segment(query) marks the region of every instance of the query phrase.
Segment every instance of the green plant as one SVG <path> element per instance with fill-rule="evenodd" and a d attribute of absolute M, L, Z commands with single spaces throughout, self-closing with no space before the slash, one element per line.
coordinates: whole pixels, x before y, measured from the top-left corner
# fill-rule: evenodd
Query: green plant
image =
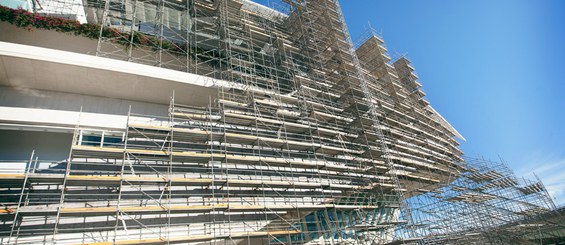
<path fill-rule="evenodd" d="M 111 27 L 102 27 L 98 24 L 92 24 L 86 23 L 82 24 L 77 21 L 58 17 L 41 15 L 36 13 L 32 13 L 22 9 L 12 9 L 4 6 L 0 6 L 0 21 L 7 22 L 31 31 L 35 28 L 37 29 L 52 30 L 59 32 L 68 33 L 93 39 L 97 39 L 102 36 L 113 42 L 121 44 L 127 47 L 131 44 L 135 47 L 146 47 L 155 50 L 163 50 L 176 55 L 190 55 L 193 57 L 206 60 L 211 58 L 200 57 L 196 54 L 201 54 L 205 52 L 204 50 L 197 48 L 193 50 L 187 48 L 185 43 L 181 44 L 158 38 L 154 36 L 135 31 L 129 32 L 122 32 L 115 28 Z M 212 52 L 207 55 L 221 57 L 217 52 Z"/>

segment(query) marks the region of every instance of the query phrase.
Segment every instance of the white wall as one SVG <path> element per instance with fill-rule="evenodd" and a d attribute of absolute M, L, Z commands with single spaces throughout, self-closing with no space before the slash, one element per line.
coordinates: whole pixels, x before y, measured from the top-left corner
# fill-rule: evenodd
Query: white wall
<path fill-rule="evenodd" d="M 95 96 L 41 90 L 31 89 L 26 89 L 0 86 L 0 106 L 57 110 L 70 111 L 78 112 L 82 108 L 82 112 L 86 112 L 117 115 L 127 115 L 130 104 L 132 107 L 132 111 L 136 113 L 160 116 L 167 116 L 168 110 L 168 105 L 157 104 L 135 101 Z M 1 121 L 2 115 L 0 116 Z"/>

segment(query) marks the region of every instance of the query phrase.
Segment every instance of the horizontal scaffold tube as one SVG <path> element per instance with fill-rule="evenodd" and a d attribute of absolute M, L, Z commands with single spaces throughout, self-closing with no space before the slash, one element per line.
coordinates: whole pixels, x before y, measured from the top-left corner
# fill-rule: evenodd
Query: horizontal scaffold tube
<path fill-rule="evenodd" d="M 103 176 L 81 175 L 68 175 L 66 184 L 70 186 L 105 186 L 112 185 L 117 186 L 122 181 L 129 184 L 140 185 L 167 184 L 174 186 L 210 186 L 214 185 L 221 186 L 244 187 L 251 187 L 264 186 L 274 188 L 302 188 L 306 189 L 325 188 L 337 190 L 344 190 L 365 189 L 369 187 L 341 184 L 291 181 L 255 180 L 227 179 L 196 178 L 166 177 L 149 177 L 129 175 L 117 176 Z M 62 174 L 45 174 L 33 173 L 27 175 L 27 181 L 30 183 L 62 184 L 65 176 Z M 7 184 L 18 184 L 21 186 L 26 176 L 25 174 L 0 174 L 0 186 Z M 383 183 L 373 183 L 383 185 Z"/>
<path fill-rule="evenodd" d="M 172 155 L 176 159 L 182 161 L 204 163 L 213 160 L 217 161 L 224 160 L 230 163 L 253 164 L 257 164 L 263 162 L 270 166 L 291 167 L 313 169 L 323 169 L 331 171 L 340 171 L 363 172 L 367 171 L 369 168 L 364 168 L 341 165 L 333 164 L 326 161 L 300 160 L 288 159 L 284 158 L 268 157 L 233 155 L 208 153 L 186 152 L 171 152 L 160 150 L 129 149 L 105 147 L 85 146 L 76 145 L 72 147 L 74 155 L 95 156 L 119 159 L 122 159 L 124 153 L 136 155 L 155 156 L 159 156 L 163 157 Z"/>
<path fill-rule="evenodd" d="M 94 207 L 81 208 L 75 207 L 63 207 L 58 209 L 49 207 L 36 207 L 32 206 L 17 208 L 12 208 L 4 209 L 0 214 L 11 214 L 17 211 L 20 215 L 27 216 L 44 216 L 55 215 L 59 212 L 63 216 L 101 216 L 114 215 L 118 212 L 130 214 L 153 214 L 176 213 L 205 213 L 221 211 L 226 212 L 271 212 L 306 211 L 311 211 L 328 209 L 349 210 L 373 210 L 385 207 L 376 205 L 346 205 L 324 204 L 280 205 L 250 205 L 228 204 L 216 204 L 212 205 L 183 205 L 161 206 L 148 206 Z"/>
<path fill-rule="evenodd" d="M 360 154 L 363 152 L 342 147 L 338 147 L 315 143 L 284 139 L 266 137 L 264 136 L 257 136 L 234 133 L 226 133 L 210 132 L 205 130 L 195 129 L 173 128 L 164 126 L 160 126 L 136 124 L 130 124 L 129 127 L 135 129 L 161 131 L 169 132 L 172 130 L 175 140 L 187 138 L 191 141 L 198 141 L 202 142 L 210 140 L 218 141 L 223 140 L 250 144 L 258 142 L 262 142 L 273 147 L 283 147 L 295 150 L 306 150 L 315 149 L 318 151 L 323 150 L 324 152 L 333 153 L 343 152 L 356 154 Z M 130 135 L 136 135 L 136 130 L 130 130 Z"/>
<path fill-rule="evenodd" d="M 85 243 L 80 245 L 118 245 L 141 244 L 150 245 L 165 244 L 185 243 L 194 242 L 202 242 L 209 241 L 217 239 L 238 239 L 256 237 L 268 237 L 285 236 L 301 234 L 303 232 L 299 230 L 275 230 L 273 231 L 240 232 L 227 235 L 198 235 L 178 237 L 166 238 L 162 237 L 156 238 L 141 239 L 133 240 L 120 240 L 112 242 Z"/>

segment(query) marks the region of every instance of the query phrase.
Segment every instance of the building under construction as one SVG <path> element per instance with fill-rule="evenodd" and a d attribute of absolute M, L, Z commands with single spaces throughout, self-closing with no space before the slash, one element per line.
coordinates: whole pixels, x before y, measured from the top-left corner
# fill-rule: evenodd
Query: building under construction
<path fill-rule="evenodd" d="M 34 0 L 21 2 L 7 1 L 36 15 L 28 26 L 16 20 L 0 22 L 0 131 L 0 243 L 5 244 L 461 244 L 564 244 L 565 230 L 561 215 L 541 182 L 517 178 L 505 164 L 479 159 L 463 158 L 457 139 L 464 139 L 427 101 L 417 75 L 406 56 L 392 61 L 381 37 L 371 30 L 353 43 L 337 0 L 301 0 L 269 1 L 267 6 L 247 0 Z M 38 19 L 49 17 L 53 20 L 75 20 L 62 28 L 40 28 Z M 12 16 L 31 14 L 4 8 Z M 32 33 L 20 27 L 36 28 Z"/>

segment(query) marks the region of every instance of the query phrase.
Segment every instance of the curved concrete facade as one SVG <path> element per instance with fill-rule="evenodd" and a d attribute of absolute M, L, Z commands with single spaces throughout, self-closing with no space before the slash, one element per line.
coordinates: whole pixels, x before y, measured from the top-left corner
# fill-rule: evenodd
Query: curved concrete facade
<path fill-rule="evenodd" d="M 0 177 L 0 187 L 11 193 L 4 207 L 0 241 L 9 244 L 61 243 L 126 244 L 382 244 L 394 241 L 398 228 L 409 223 L 404 199 L 436 189 L 459 175 L 462 151 L 458 148 L 457 137 L 463 138 L 426 101 L 409 61 L 403 59 L 391 64 L 381 39 L 373 35 L 355 50 L 336 0 L 314 0 L 291 6 L 289 13 L 280 13 L 245 0 L 213 1 L 199 0 L 183 4 L 162 0 L 160 6 L 150 2 L 113 2 L 103 23 L 122 32 L 157 37 L 157 47 L 142 47 L 129 36 L 130 43 L 122 44 L 104 36 L 97 41 L 50 31 L 25 32 L 1 22 L 0 26 L 16 36 L 0 36 L 0 74 L 0 137 L 8 160 L 29 158 L 30 149 L 37 149 L 31 160 L 46 154 L 51 162 L 33 161 Z M 149 21 L 150 7 L 167 9 L 158 24 Z M 166 51 L 166 42 L 183 48 Z M 88 5 L 90 13 L 104 10 Z M 170 22 L 183 16 L 187 21 Z M 49 39 L 42 43 L 42 35 Z"/>

